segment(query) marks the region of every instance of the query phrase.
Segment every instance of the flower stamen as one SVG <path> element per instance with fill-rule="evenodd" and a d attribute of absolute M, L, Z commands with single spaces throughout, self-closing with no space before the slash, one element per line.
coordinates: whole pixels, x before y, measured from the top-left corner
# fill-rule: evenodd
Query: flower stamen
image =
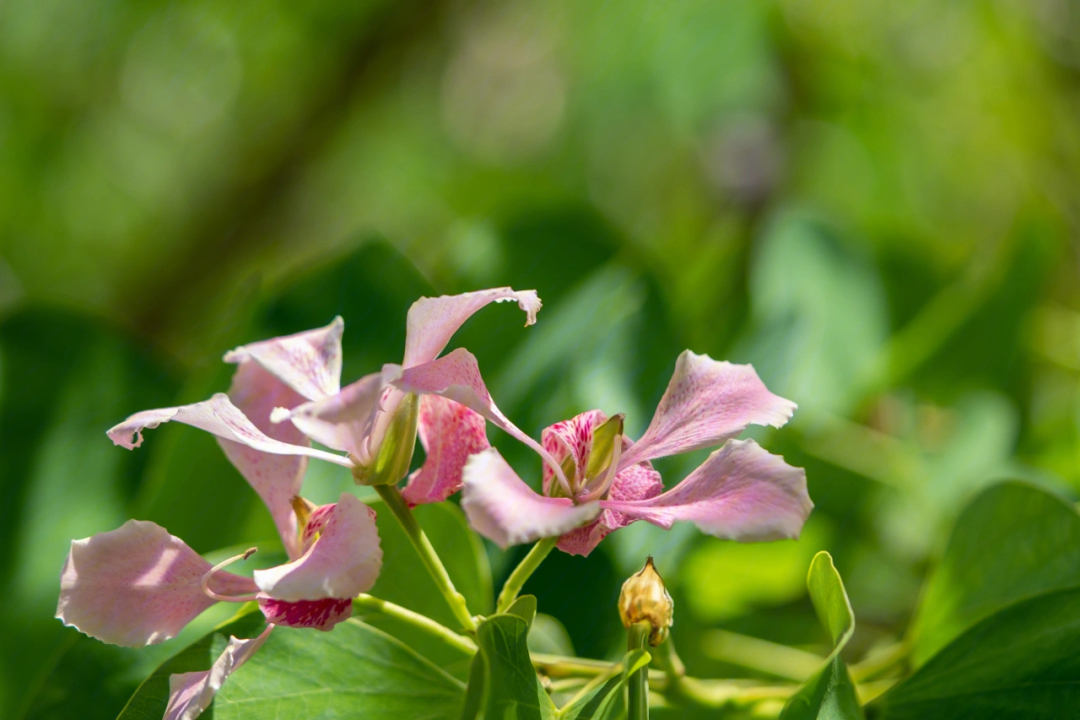
<path fill-rule="evenodd" d="M 214 574 L 232 563 L 248 559 L 253 554 L 257 551 L 257 547 L 251 547 L 243 553 L 227 559 L 214 566 L 203 575 L 201 581 L 201 588 L 206 595 L 214 600 L 226 602 L 249 602 L 257 599 L 255 594 L 232 596 L 222 595 L 212 591 L 209 587 L 209 581 Z"/>

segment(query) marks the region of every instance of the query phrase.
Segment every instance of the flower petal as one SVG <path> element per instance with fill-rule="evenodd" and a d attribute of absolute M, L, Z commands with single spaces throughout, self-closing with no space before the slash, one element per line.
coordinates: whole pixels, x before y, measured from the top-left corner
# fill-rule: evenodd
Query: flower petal
<path fill-rule="evenodd" d="M 568 554 L 587 556 L 599 543 L 605 537 L 612 532 L 635 522 L 637 518 L 629 516 L 615 510 L 605 508 L 592 523 L 564 534 L 560 539 L 557 547 Z M 642 462 L 623 469 L 616 474 L 608 495 L 610 500 L 619 501 L 633 501 L 650 499 L 659 495 L 663 490 L 663 484 L 659 473 L 647 462 Z"/>
<path fill-rule="evenodd" d="M 597 502 L 575 505 L 568 498 L 550 498 L 537 494 L 520 479 L 494 447 L 470 456 L 465 466 L 462 507 L 474 529 L 503 548 L 563 534 L 590 521 L 601 511 Z"/>
<path fill-rule="evenodd" d="M 486 423 L 482 416 L 458 403 L 436 395 L 421 395 L 418 422 L 418 434 L 426 452 L 426 458 L 422 467 L 410 475 L 408 484 L 401 492 L 411 506 L 442 501 L 462 487 L 462 475 L 464 466 L 470 455 L 480 452 L 490 447 L 486 434 Z"/>
<path fill-rule="evenodd" d="M 313 628 L 323 631 L 329 631 L 337 624 L 349 618 L 352 612 L 352 598 L 326 598 L 319 600 L 305 600 L 294 602 L 286 602 L 274 599 L 263 593 L 259 593 L 257 599 L 260 609 L 270 624 L 302 628 Z"/>
<path fill-rule="evenodd" d="M 342 389 L 340 393 L 309 402 L 289 410 L 282 408 L 273 413 L 272 420 L 283 425 L 285 420 L 291 420 L 292 425 L 317 442 L 337 450 L 348 452 L 359 457 L 363 455 L 362 447 L 364 440 L 371 433 L 383 390 L 383 381 L 380 373 L 374 373 L 363 377 Z"/>
<path fill-rule="evenodd" d="M 509 434 L 537 452 L 545 462 L 549 464 L 569 494 L 569 485 L 562 470 L 552 456 L 538 443 L 510 422 L 494 404 L 480 374 L 476 358 L 467 350 L 460 348 L 437 360 L 405 369 L 394 365 L 386 365 L 383 369 L 384 379 L 404 391 L 420 394 L 435 394 L 452 400 L 478 413 Z"/>
<path fill-rule="evenodd" d="M 344 323 L 341 317 L 336 317 L 328 326 L 295 334 L 241 346 L 225 354 L 224 362 L 241 363 L 251 360 L 256 362 L 307 399 L 313 400 L 338 393 L 340 388 L 340 377 L 342 365 L 341 339 Z"/>
<path fill-rule="evenodd" d="M 674 373 L 646 432 L 622 457 L 620 468 L 640 461 L 682 453 L 717 445 L 741 432 L 750 424 L 781 426 L 789 420 L 797 405 L 768 391 L 751 365 L 740 365 L 713 360 L 707 355 L 698 355 L 688 350 L 679 355 Z"/>
<path fill-rule="evenodd" d="M 297 538 L 298 530 L 291 500 L 300 492 L 303 477 L 307 467 L 307 458 L 299 455 L 282 455 L 265 453 L 238 442 L 218 437 L 218 441 L 226 455 L 267 505 L 290 559 L 301 555 Z M 256 362 L 241 362 L 234 375 L 228 395 L 232 403 L 259 430 L 273 440 L 297 446 L 308 446 L 308 440 L 299 429 L 290 424 L 273 424 L 269 418 L 274 407 L 294 407 L 304 402 L 304 397 L 287 385 Z"/>
<path fill-rule="evenodd" d="M 163 720 L 193 720 L 209 707 L 217 691 L 221 688 L 228 676 L 246 662 L 262 645 L 266 640 L 274 626 L 270 625 L 257 638 L 247 639 L 240 639 L 232 637 L 223 652 L 208 671 L 174 674 L 170 676 L 170 696 Z"/>
<path fill-rule="evenodd" d="M 604 500 L 599 503 L 604 507 L 669 529 L 674 521 L 689 520 L 704 532 L 721 538 L 742 541 L 765 541 L 789 538 L 797 538 L 813 506 L 807 492 L 805 470 L 787 465 L 781 457 L 770 454 L 751 440 L 729 440 L 721 450 L 713 452 L 705 462 L 674 488 L 652 499 L 637 501 Z"/>
<path fill-rule="evenodd" d="M 184 423 L 212 433 L 224 439 L 237 442 L 259 451 L 277 455 L 301 455 L 321 459 L 350 468 L 354 465 L 348 458 L 302 445 L 295 445 L 275 440 L 261 431 L 222 393 L 217 393 L 210 400 L 189 405 L 144 411 L 133 415 L 107 432 L 108 436 L 116 444 L 131 450 L 142 443 L 142 430 L 156 428 L 162 423 L 172 421 Z"/>
<path fill-rule="evenodd" d="M 132 647 L 158 643 L 176 636 L 190 621 L 216 602 L 201 590 L 201 578 L 212 566 L 181 540 L 153 522 L 130 520 L 118 529 L 73 541 L 60 580 L 61 589 L 56 615 L 64 623 L 104 642 Z M 254 592 L 255 587 L 251 580 L 225 572 L 218 572 L 210 579 L 211 590 L 224 595 L 237 595 Z"/>
<path fill-rule="evenodd" d="M 456 295 L 433 298 L 421 298 L 412 305 L 407 315 L 407 333 L 403 366 L 407 368 L 434 360 L 441 353 L 457 330 L 476 312 L 491 302 L 516 301 L 518 305 L 527 315 L 526 326 L 535 323 L 537 313 L 542 306 L 535 290 L 515 291 L 509 286 Z"/>
<path fill-rule="evenodd" d="M 258 588 L 274 599 L 289 602 L 330 598 L 351 598 L 373 586 L 378 576 L 382 559 L 382 552 L 375 522 L 375 512 L 353 495 L 343 492 L 334 509 L 328 513 L 319 538 L 301 558 L 280 566 L 254 572 L 254 580 Z"/>
<path fill-rule="evenodd" d="M 544 429 L 541 434 L 541 442 L 543 447 L 550 452 L 554 460 L 561 464 L 567 456 L 572 456 L 580 474 L 584 472 L 593 442 L 593 429 L 607 420 L 607 416 L 600 410 L 592 410 L 578 415 L 573 418 L 556 423 Z M 549 492 L 550 484 L 554 474 L 551 466 L 545 463 L 541 474 L 545 493 Z"/>

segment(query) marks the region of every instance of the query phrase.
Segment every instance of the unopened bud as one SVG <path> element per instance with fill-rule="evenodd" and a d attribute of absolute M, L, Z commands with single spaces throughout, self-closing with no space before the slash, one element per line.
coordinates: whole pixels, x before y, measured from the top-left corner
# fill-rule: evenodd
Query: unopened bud
<path fill-rule="evenodd" d="M 624 626 L 628 629 L 637 622 L 648 621 L 652 629 L 649 636 L 649 644 L 656 647 L 666 639 L 670 628 L 673 623 L 673 601 L 656 569 L 650 556 L 642 570 L 629 578 L 623 585 L 619 601 L 619 611 Z"/>
<path fill-rule="evenodd" d="M 371 465 L 354 467 L 353 476 L 357 484 L 369 486 L 395 484 L 407 474 L 411 463 L 416 439 L 419 401 L 415 393 L 406 393 L 397 405 Z"/>

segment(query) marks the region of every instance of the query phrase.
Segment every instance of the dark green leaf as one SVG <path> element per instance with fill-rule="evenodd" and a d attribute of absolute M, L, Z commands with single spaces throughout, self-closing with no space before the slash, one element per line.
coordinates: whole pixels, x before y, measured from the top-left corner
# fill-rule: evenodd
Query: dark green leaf
<path fill-rule="evenodd" d="M 524 595 L 519 597 L 507 608 L 506 613 L 522 618 L 527 624 L 530 629 L 536 616 L 537 604 L 535 596 L 529 595 Z"/>
<path fill-rule="evenodd" d="M 591 681 L 559 711 L 559 720 L 581 720 L 607 718 L 621 698 L 622 690 L 630 674 L 647 665 L 652 657 L 645 650 L 634 650 L 626 654 L 620 663 L 615 664 L 606 672 Z"/>
<path fill-rule="evenodd" d="M 386 633 L 352 618 L 327 632 L 280 627 L 273 631 L 263 647 L 242 667 L 233 674 L 218 693 L 213 706 L 215 720 L 263 720 L 267 718 L 363 718 L 367 720 L 401 720 L 405 718 L 458 719 L 464 698 L 464 685 Z"/>
<path fill-rule="evenodd" d="M 484 720 L 537 720 L 554 718 L 556 709 L 541 685 L 538 677 L 532 666 L 526 642 L 528 627 L 524 620 L 514 615 L 501 614 L 485 620 L 478 629 L 478 638 L 480 649 L 484 656 L 487 673 L 484 712 Z"/>
<path fill-rule="evenodd" d="M 1073 588 L 1045 593 L 1009 605 L 974 625 L 933 657 L 913 675 L 891 689 L 871 706 L 880 720 L 959 720 L 969 718 L 993 718 L 997 720 L 1046 720 L 1080 716 L 1080 599 L 1080 589 Z"/>
<path fill-rule="evenodd" d="M 1080 581 L 1080 516 L 1072 506 L 1052 493 L 1024 483 L 1008 482 L 989 488 L 975 499 L 960 516 L 939 565 L 929 580 L 913 626 L 913 661 L 920 666 L 966 628 L 1015 600 L 1049 590 L 1070 586 Z"/>
<path fill-rule="evenodd" d="M 487 670 L 483 652 L 477 652 L 474 656 L 470 666 L 468 678 L 465 702 L 461 716 L 461 720 L 474 720 L 480 716 L 484 700 L 485 682 Z"/>
<path fill-rule="evenodd" d="M 821 551 L 814 557 L 808 574 L 807 583 L 811 599 L 822 625 L 835 645 L 823 668 L 805 683 L 787 703 L 781 716 L 783 720 L 860 720 L 863 716 L 854 687 L 840 653 L 853 634 L 855 625 L 854 616 L 842 581 L 828 552 Z"/>

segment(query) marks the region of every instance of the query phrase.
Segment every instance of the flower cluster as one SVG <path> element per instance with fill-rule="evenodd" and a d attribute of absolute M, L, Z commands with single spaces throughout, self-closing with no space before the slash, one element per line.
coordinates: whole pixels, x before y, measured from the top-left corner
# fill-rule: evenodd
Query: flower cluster
<path fill-rule="evenodd" d="M 473 355 L 463 348 L 439 357 L 454 334 L 470 316 L 492 301 L 515 301 L 532 325 L 541 304 L 535 292 L 500 288 L 452 296 L 420 299 L 409 309 L 404 359 L 341 388 L 343 320 L 337 318 L 326 327 L 235 348 L 223 358 L 237 366 L 229 391 L 195 404 L 138 412 L 107 432 L 115 444 L 131 449 L 142 444 L 142 431 L 173 420 L 213 433 L 230 461 L 265 503 L 288 555 L 288 563 L 241 577 L 222 568 L 252 551 L 213 566 L 167 530 L 151 522 L 131 520 L 116 530 L 74 541 L 62 573 L 57 618 L 109 644 L 137 646 L 165 641 L 215 602 L 257 602 L 267 621 L 267 629 L 254 639 L 233 639 L 208 671 L 172 675 L 166 719 L 194 718 L 207 707 L 226 678 L 253 654 L 277 625 L 328 630 L 351 615 L 353 598 L 374 586 L 383 558 L 373 510 L 349 492 L 330 505 L 316 506 L 300 495 L 308 457 L 348 467 L 359 484 L 391 488 L 408 474 L 417 435 L 427 456 L 400 493 L 408 505 L 442 501 L 462 489 L 461 504 L 474 530 L 502 546 L 555 537 L 564 552 L 587 555 L 608 533 L 641 519 L 668 529 L 677 520 L 688 520 L 710 535 L 743 541 L 797 537 L 811 508 L 804 473 L 749 441 L 732 440 L 750 424 L 783 425 L 796 405 L 769 392 L 751 368 L 684 352 L 646 433 L 635 442 L 624 435 L 623 418 L 593 410 L 546 428 L 539 443 L 513 425 L 492 401 Z M 489 421 L 533 449 L 542 460 L 542 494 L 532 490 L 488 443 L 485 424 Z M 666 493 L 651 459 L 723 444 L 702 465 Z"/>

